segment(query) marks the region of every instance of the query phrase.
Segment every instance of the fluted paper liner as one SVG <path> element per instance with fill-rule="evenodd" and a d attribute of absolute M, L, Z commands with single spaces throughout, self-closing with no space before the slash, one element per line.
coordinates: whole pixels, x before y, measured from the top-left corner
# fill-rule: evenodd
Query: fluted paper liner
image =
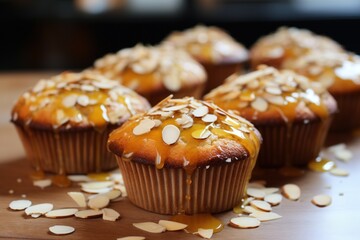
<path fill-rule="evenodd" d="M 360 127 L 360 92 L 356 93 L 342 94 L 333 94 L 334 97 L 337 102 L 338 108 L 338 113 L 335 114 L 334 119 L 330 127 L 330 131 L 337 131 L 352 130 Z"/>
<path fill-rule="evenodd" d="M 120 169 L 123 175 L 124 181 L 130 201 L 137 206 L 152 212 L 163 214 L 173 214 L 184 213 L 188 214 L 201 213 L 216 213 L 226 211 L 239 204 L 244 196 L 246 190 L 246 186 L 251 176 L 252 170 L 255 164 L 256 159 L 246 159 L 223 164 L 218 166 L 214 166 L 198 168 L 191 174 L 187 174 L 183 168 L 167 168 L 157 169 L 152 165 L 147 165 L 127 160 L 122 160 L 121 157 L 117 157 Z"/>
<path fill-rule="evenodd" d="M 27 156 L 34 168 L 53 173 L 59 173 L 76 174 L 106 171 L 111 170 L 117 167 L 117 163 L 115 157 L 109 152 L 108 152 L 106 147 L 108 136 L 111 130 L 107 129 L 101 132 L 94 129 L 77 130 L 57 132 L 46 130 L 31 129 L 16 125 L 16 129 L 19 134 L 25 149 Z"/>

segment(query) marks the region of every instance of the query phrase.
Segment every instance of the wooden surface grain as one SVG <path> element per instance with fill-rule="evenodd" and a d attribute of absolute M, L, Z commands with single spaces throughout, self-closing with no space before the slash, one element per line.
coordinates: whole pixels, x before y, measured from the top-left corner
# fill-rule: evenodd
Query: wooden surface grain
<path fill-rule="evenodd" d="M 0 79 L 0 219 L 0 238 L 9 239 L 114 239 L 125 236 L 134 235 L 144 236 L 148 239 L 201 239 L 197 236 L 181 232 L 168 232 L 160 234 L 147 233 L 133 227 L 131 223 L 147 221 L 157 221 L 161 219 L 169 219 L 169 216 L 154 214 L 138 208 L 131 204 L 127 199 L 114 203 L 110 207 L 117 210 L 121 215 L 121 219 L 115 222 L 104 221 L 100 219 L 77 219 L 73 217 L 60 219 L 50 219 L 42 217 L 35 219 L 26 217 L 22 211 L 15 212 L 8 209 L 8 205 L 12 200 L 21 199 L 21 195 L 26 194 L 26 198 L 35 203 L 51 202 L 55 208 L 70 207 L 76 207 L 73 201 L 65 194 L 70 191 L 79 191 L 79 187 L 75 184 L 70 188 L 60 188 L 52 186 L 43 190 L 32 185 L 32 181 L 29 176 L 31 169 L 26 159 L 20 142 L 13 127 L 9 122 L 11 107 L 19 95 L 35 83 L 39 78 L 48 76 L 52 73 L 0 73 Z M 354 157 L 349 163 L 335 162 L 338 166 L 347 169 L 351 174 L 347 177 L 338 177 L 323 173 L 308 171 L 301 177 L 282 177 L 277 170 L 256 171 L 253 178 L 266 180 L 271 187 L 279 187 L 287 183 L 296 183 L 301 187 L 302 193 L 301 199 L 295 202 L 284 199 L 279 207 L 274 207 L 273 211 L 283 216 L 280 220 L 262 223 L 258 229 L 239 230 L 226 226 L 222 232 L 215 234 L 212 239 L 242 239 L 246 240 L 283 239 L 358 239 L 360 228 L 360 192 L 359 188 L 360 180 L 360 137 L 340 135 L 354 153 Z M 53 225 L 67 225 L 75 227 L 76 231 L 72 234 L 64 236 L 55 236 L 48 233 L 48 228 Z M 310 201 L 313 196 L 322 193 L 332 195 L 332 204 L 324 208 L 315 207 Z M 231 218 L 237 215 L 230 211 L 217 215 L 226 225 Z M 337 135 L 332 138 L 338 140 Z M 19 184 L 18 179 L 22 180 Z M 10 194 L 11 189 L 14 193 Z"/>

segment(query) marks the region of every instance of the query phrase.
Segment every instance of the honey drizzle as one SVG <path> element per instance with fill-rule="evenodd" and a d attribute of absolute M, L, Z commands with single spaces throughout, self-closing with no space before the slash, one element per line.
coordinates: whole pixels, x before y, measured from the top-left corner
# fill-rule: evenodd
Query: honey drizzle
<path fill-rule="evenodd" d="M 331 170 L 331 169 L 336 167 L 336 166 L 335 162 L 332 161 L 325 158 L 319 157 L 317 157 L 317 158 L 308 163 L 308 168 L 313 171 L 322 172 L 326 172 Z"/>
<path fill-rule="evenodd" d="M 199 228 L 208 229 L 213 229 L 214 233 L 216 233 L 222 231 L 224 227 L 223 223 L 217 218 L 216 218 L 210 214 L 197 214 L 191 215 L 179 214 L 172 217 L 171 218 L 172 221 L 179 222 L 188 225 L 185 229 L 188 232 L 193 233 L 197 232 Z"/>

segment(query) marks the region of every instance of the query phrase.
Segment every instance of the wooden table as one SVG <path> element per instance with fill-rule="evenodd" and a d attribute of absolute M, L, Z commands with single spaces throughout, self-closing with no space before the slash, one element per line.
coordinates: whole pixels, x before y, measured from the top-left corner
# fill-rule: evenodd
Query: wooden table
<path fill-rule="evenodd" d="M 9 202 L 16 199 L 20 199 L 23 194 L 34 203 L 51 202 L 56 208 L 76 206 L 66 194 L 69 191 L 79 191 L 77 186 L 65 189 L 54 187 L 50 187 L 43 190 L 33 186 L 28 173 L 32 170 L 25 158 L 24 151 L 13 127 L 9 122 L 11 107 L 19 95 L 35 83 L 39 78 L 51 75 L 51 73 L 1 73 L 0 78 L 0 201 L 0 238 L 14 239 L 115 239 L 122 236 L 135 235 L 144 236 L 148 239 L 201 239 L 196 236 L 182 232 L 168 232 L 160 234 L 153 234 L 144 232 L 133 227 L 131 223 L 146 221 L 157 221 L 161 219 L 166 219 L 170 217 L 150 213 L 134 206 L 126 199 L 111 205 L 111 207 L 119 211 L 122 215 L 121 219 L 115 222 L 104 221 L 100 219 L 78 219 L 74 218 L 50 219 L 42 217 L 37 219 L 25 217 L 22 211 L 16 212 L 7 209 Z M 329 174 L 307 171 L 301 178 L 281 177 L 277 171 L 266 171 L 255 177 L 267 180 L 269 186 L 277 187 L 290 182 L 298 184 L 302 190 L 301 200 L 295 202 L 284 199 L 280 206 L 274 208 L 274 212 L 283 216 L 281 219 L 263 223 L 259 228 L 246 230 L 235 229 L 228 226 L 221 232 L 214 235 L 212 239 L 263 239 L 292 239 L 357 239 L 360 228 L 360 192 L 359 188 L 360 180 L 360 138 L 347 138 L 349 147 L 353 152 L 355 156 L 349 163 L 336 162 L 338 166 L 348 169 L 351 175 L 347 177 L 337 177 Z M 50 226 L 60 224 L 74 226 L 77 230 L 70 235 L 60 237 L 49 234 L 48 230 Z M 314 195 L 324 193 L 331 195 L 333 201 L 330 206 L 323 208 L 316 207 L 309 202 Z M 215 215 L 226 224 L 230 218 L 236 215 L 232 212 Z M 19 184 L 18 179 L 22 180 Z M 10 194 L 11 189 L 14 193 Z"/>

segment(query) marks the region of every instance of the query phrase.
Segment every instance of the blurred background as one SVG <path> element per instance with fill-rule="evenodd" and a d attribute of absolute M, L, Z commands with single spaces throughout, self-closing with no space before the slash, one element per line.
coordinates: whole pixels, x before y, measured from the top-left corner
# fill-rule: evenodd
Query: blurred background
<path fill-rule="evenodd" d="M 139 42 L 146 44 L 157 44 L 168 34 L 174 30 L 182 30 L 197 24 L 216 25 L 226 30 L 238 41 L 249 47 L 261 36 L 272 32 L 282 25 L 307 28 L 319 34 L 327 35 L 341 43 L 345 48 L 360 54 L 360 0 L 0 0 L 0 70 L 46 70 L 81 69 L 90 66 L 94 60 L 110 52 L 115 52 L 124 47 L 130 47 Z"/>

